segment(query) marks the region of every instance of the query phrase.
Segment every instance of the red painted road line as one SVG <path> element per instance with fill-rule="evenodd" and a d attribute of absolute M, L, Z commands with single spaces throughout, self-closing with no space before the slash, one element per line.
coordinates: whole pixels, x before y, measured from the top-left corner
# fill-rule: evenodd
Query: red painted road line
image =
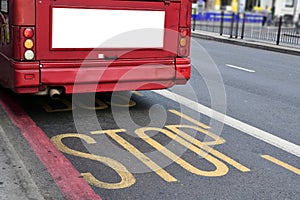
<path fill-rule="evenodd" d="M 83 179 L 78 171 L 74 167 L 66 158 L 54 145 L 47 136 L 34 122 L 16 102 L 10 97 L 6 95 L 0 91 L 0 105 L 10 118 L 14 125 L 20 129 L 22 134 L 29 144 L 36 155 L 44 165 L 53 178 L 63 194 L 68 200 L 101 200 L 101 198 L 95 193 L 87 182 Z"/>

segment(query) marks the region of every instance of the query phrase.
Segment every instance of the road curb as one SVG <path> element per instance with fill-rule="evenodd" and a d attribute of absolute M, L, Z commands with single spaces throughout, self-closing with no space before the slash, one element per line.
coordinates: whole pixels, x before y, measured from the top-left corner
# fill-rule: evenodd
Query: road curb
<path fill-rule="evenodd" d="M 235 38 L 231 38 L 228 36 L 224 36 L 216 35 L 215 33 L 203 32 L 197 31 L 193 31 L 191 35 L 193 37 L 207 40 L 211 40 L 221 42 L 232 44 L 249 47 L 254 48 L 271 51 L 288 54 L 300 56 L 300 49 L 282 46 L 275 45 L 262 42 L 258 42 L 246 40 L 239 39 Z"/>

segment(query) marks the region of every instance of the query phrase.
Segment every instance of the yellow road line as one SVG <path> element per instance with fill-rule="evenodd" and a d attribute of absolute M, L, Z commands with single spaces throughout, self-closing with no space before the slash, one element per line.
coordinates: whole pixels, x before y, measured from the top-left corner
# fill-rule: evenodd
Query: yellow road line
<path fill-rule="evenodd" d="M 134 94 L 138 96 L 142 97 L 145 96 L 141 93 L 137 91 L 132 91 L 132 94 Z"/>
<path fill-rule="evenodd" d="M 106 104 L 102 101 L 96 98 L 94 99 L 92 99 L 90 97 L 89 101 L 91 101 L 86 103 L 90 103 L 94 105 L 91 106 L 87 105 L 85 105 L 85 103 L 78 99 L 76 99 L 75 104 L 84 109 L 91 110 L 102 110 L 108 108 L 108 105 Z M 95 104 L 96 102 L 97 106 Z"/>
<path fill-rule="evenodd" d="M 300 175 L 300 169 L 297 168 L 292 166 L 277 159 L 269 155 L 261 155 L 261 157 L 274 163 L 284 168 L 297 174 Z"/>
<path fill-rule="evenodd" d="M 165 129 L 149 127 L 145 127 L 136 130 L 135 133 L 146 142 L 155 148 L 163 154 L 182 167 L 188 171 L 195 174 L 202 176 L 214 177 L 226 175 L 229 170 L 227 166 L 222 162 L 203 151 L 190 143 L 179 137 L 178 137 L 173 133 Z M 155 140 L 150 137 L 145 133 L 148 131 L 157 131 L 165 135 L 179 143 L 188 149 L 192 151 L 202 157 L 215 166 L 215 170 L 213 171 L 205 171 L 197 168 L 180 157 Z"/>
<path fill-rule="evenodd" d="M 63 139 L 68 138 L 78 138 L 85 141 L 88 144 L 96 144 L 96 141 L 94 139 L 87 135 L 75 133 L 66 133 L 68 134 L 63 134 L 54 136 L 50 139 L 56 147 L 62 152 L 75 156 L 92 160 L 100 162 L 114 170 L 120 177 L 121 178 L 120 182 L 116 183 L 103 182 L 103 181 L 96 179 L 90 172 L 80 173 L 83 177 L 88 183 L 97 187 L 108 189 L 118 189 L 130 187 L 132 185 L 136 182 L 136 180 L 132 174 L 126 169 L 126 167 L 119 162 L 110 158 L 97 155 L 78 151 L 70 148 L 63 143 Z"/>
<path fill-rule="evenodd" d="M 210 127 L 205 124 L 202 123 L 186 115 L 175 110 L 170 110 L 168 111 L 183 118 L 201 127 L 205 129 L 210 129 Z"/>
<path fill-rule="evenodd" d="M 132 100 L 128 97 L 123 95 L 118 94 L 114 94 L 112 97 L 111 101 L 107 101 L 106 103 L 112 106 L 125 108 L 130 107 L 134 107 L 136 104 L 136 102 Z M 117 101 L 115 100 L 119 100 L 122 102 L 114 102 L 114 100 Z M 117 98 L 119 99 L 116 99 Z"/>
<path fill-rule="evenodd" d="M 74 109 L 74 107 L 73 107 L 71 102 L 65 99 L 60 99 L 56 101 L 59 101 L 67 107 L 65 108 L 61 108 L 55 109 L 57 108 L 52 108 L 48 102 L 44 101 L 43 101 L 40 103 L 45 111 L 49 113 L 60 112 L 70 111 Z"/>
<path fill-rule="evenodd" d="M 176 182 L 177 180 L 176 178 L 171 175 L 166 171 L 154 162 L 148 157 L 136 148 L 131 144 L 117 134 L 118 133 L 127 131 L 124 129 L 116 129 L 116 130 L 96 131 L 92 131 L 91 134 L 106 134 L 122 146 L 131 153 L 138 159 L 142 162 L 152 170 L 163 179 L 167 182 Z"/>
<path fill-rule="evenodd" d="M 204 150 L 209 153 L 223 160 L 234 167 L 243 172 L 249 172 L 250 170 L 250 169 L 237 162 L 231 158 L 216 150 L 209 146 L 210 143 L 208 142 L 202 142 L 198 140 L 179 129 L 177 128 L 183 127 L 185 126 L 172 126 L 170 125 L 165 127 L 171 130 L 184 139 Z M 225 141 L 223 138 L 219 137 L 220 138 L 217 138 L 219 142 L 216 141 L 212 143 L 213 145 L 225 143 Z M 201 132 L 201 128 L 197 128 L 200 129 Z M 206 134 L 208 133 L 203 132 Z"/>

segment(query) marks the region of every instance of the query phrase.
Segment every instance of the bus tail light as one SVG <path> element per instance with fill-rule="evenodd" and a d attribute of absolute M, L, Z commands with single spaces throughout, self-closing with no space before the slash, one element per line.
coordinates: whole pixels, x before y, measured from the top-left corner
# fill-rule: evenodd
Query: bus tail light
<path fill-rule="evenodd" d="M 35 46 L 34 29 L 33 27 L 26 27 L 21 29 L 22 39 L 23 47 L 21 51 L 23 52 L 23 59 L 28 60 L 33 60 L 35 56 L 34 47 Z"/>
<path fill-rule="evenodd" d="M 27 49 L 32 49 L 34 44 L 33 45 L 33 40 L 31 39 L 26 39 L 24 43 L 24 47 Z"/>
<path fill-rule="evenodd" d="M 31 50 L 26 50 L 24 54 L 24 58 L 27 60 L 33 60 L 34 56 L 34 52 Z"/>
<path fill-rule="evenodd" d="M 183 57 L 187 57 L 189 54 L 189 29 L 187 28 L 180 28 L 179 31 L 179 39 L 178 52 L 178 56 Z"/>
<path fill-rule="evenodd" d="M 180 39 L 180 45 L 181 47 L 185 47 L 187 45 L 187 41 L 186 37 L 184 37 Z"/>
<path fill-rule="evenodd" d="M 34 32 L 32 28 L 26 28 L 23 33 L 24 37 L 28 38 L 32 38 L 34 34 Z"/>

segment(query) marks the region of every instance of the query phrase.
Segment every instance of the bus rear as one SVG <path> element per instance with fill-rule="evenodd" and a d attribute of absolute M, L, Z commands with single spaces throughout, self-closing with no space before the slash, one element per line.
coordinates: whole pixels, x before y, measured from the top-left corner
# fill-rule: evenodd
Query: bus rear
<path fill-rule="evenodd" d="M 2 0 L 1 7 L 2 15 L 2 28 L 5 23 L 10 29 L 3 32 L 6 41 L 1 43 L 0 68 L 0 80 L 2 85 L 11 89 L 17 93 L 23 93 L 46 94 L 52 91 L 68 93 L 103 92 L 126 90 L 147 90 L 168 88 L 176 84 L 185 84 L 190 77 L 189 41 L 190 31 L 191 2 L 187 0 L 72 0 L 50 0 L 46 1 L 24 0 Z M 3 2 L 8 2 L 6 8 Z M 6 40 L 10 37 L 10 41 Z"/>

